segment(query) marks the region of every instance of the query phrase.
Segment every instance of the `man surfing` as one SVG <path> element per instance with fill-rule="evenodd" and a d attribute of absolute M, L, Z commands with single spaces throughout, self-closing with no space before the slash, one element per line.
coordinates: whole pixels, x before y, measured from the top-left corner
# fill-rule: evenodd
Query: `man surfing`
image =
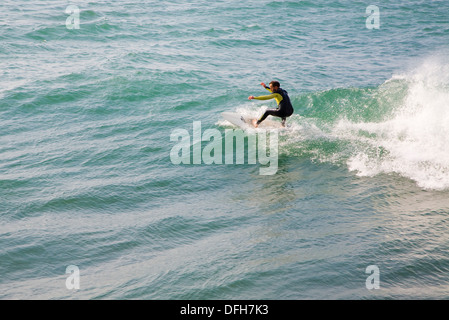
<path fill-rule="evenodd" d="M 287 92 L 280 87 L 280 83 L 277 81 L 271 81 L 268 88 L 262 81 L 261 85 L 266 89 L 272 93 L 269 95 L 254 97 L 256 96 L 249 96 L 248 99 L 250 100 L 254 99 L 259 100 L 264 100 L 275 99 L 278 105 L 278 109 L 270 109 L 265 111 L 265 112 L 259 120 L 254 119 L 253 122 L 254 127 L 258 127 L 260 123 L 266 119 L 268 115 L 270 115 L 282 118 L 282 126 L 285 127 L 286 118 L 292 115 L 294 110 Z"/>

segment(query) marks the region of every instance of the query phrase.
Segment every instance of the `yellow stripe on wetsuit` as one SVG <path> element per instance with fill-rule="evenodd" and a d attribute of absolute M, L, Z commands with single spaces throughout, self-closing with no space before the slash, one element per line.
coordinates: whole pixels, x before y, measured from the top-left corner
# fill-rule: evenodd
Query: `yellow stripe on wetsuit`
<path fill-rule="evenodd" d="M 278 93 L 271 93 L 273 94 L 263 96 L 255 97 L 254 98 L 254 99 L 261 100 L 269 100 L 274 98 L 276 101 L 278 105 L 283 99 L 282 95 L 281 95 Z M 272 92 L 269 87 L 264 87 L 270 92 Z"/>

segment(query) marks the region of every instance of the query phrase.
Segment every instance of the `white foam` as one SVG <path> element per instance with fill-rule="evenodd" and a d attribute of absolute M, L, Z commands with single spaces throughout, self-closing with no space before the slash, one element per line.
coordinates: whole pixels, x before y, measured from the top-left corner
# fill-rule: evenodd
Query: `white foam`
<path fill-rule="evenodd" d="M 381 173 L 397 173 L 416 181 L 421 188 L 442 190 L 449 188 L 449 63 L 439 58 L 429 58 L 416 69 L 408 73 L 394 76 L 393 78 L 408 81 L 408 92 L 402 106 L 398 107 L 391 119 L 377 123 L 354 123 L 344 119 L 338 122 L 334 128 L 334 134 L 341 138 L 353 140 L 356 146 L 355 153 L 347 160 L 348 168 L 363 176 L 372 176 Z"/>

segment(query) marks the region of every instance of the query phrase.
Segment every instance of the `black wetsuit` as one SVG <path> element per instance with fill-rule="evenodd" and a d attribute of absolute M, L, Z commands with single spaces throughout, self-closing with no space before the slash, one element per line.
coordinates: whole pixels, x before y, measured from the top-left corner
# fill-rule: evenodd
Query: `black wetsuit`
<path fill-rule="evenodd" d="M 274 92 L 269 95 L 256 97 L 253 99 L 262 100 L 276 99 L 278 104 L 278 108 L 273 110 L 273 109 L 266 110 L 266 112 L 262 116 L 256 123 L 259 124 L 266 119 L 268 115 L 270 115 L 282 118 L 283 123 L 285 123 L 286 118 L 293 114 L 294 110 L 287 92 L 281 88 L 279 88 Z M 264 87 L 268 90 L 271 91 L 268 87 Z"/>

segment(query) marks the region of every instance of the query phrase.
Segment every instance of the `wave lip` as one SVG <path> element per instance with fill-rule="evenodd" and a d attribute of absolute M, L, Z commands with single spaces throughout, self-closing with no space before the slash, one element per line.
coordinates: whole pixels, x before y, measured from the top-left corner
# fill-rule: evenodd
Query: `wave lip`
<path fill-rule="evenodd" d="M 430 59 L 408 74 L 393 76 L 392 80 L 405 82 L 407 91 L 402 104 L 396 107 L 390 118 L 380 122 L 361 122 L 357 123 L 341 120 L 336 127 L 338 133 L 343 134 L 350 132 L 353 138 L 362 144 L 347 161 L 349 169 L 354 171 L 363 176 L 372 176 L 382 173 L 396 173 L 416 181 L 419 186 L 426 189 L 444 190 L 449 188 L 449 64 L 443 62 L 439 59 Z M 384 98 L 388 100 L 388 90 Z"/>

